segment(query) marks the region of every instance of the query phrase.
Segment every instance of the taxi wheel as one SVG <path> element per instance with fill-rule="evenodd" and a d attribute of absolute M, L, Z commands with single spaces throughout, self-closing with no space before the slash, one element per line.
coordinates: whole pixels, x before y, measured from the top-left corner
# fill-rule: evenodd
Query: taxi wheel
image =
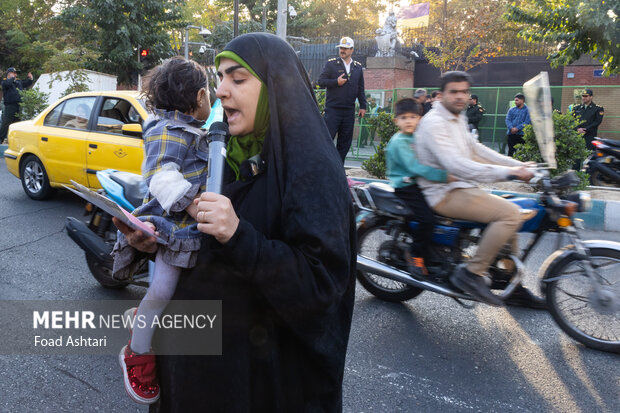
<path fill-rule="evenodd" d="M 49 183 L 49 180 L 45 168 L 39 159 L 33 155 L 26 156 L 21 165 L 20 174 L 22 185 L 24 190 L 29 197 L 35 200 L 43 200 L 49 198 L 54 192 Z"/>

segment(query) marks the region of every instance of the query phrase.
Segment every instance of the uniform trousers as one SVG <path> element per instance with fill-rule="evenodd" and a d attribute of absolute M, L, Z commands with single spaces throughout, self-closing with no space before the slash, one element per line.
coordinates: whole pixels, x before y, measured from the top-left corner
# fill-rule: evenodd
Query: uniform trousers
<path fill-rule="evenodd" d="M 355 113 L 354 108 L 350 109 L 340 109 L 326 108 L 324 116 L 324 120 L 328 129 L 331 139 L 338 135 L 336 147 L 344 165 L 344 163 L 346 156 L 350 149 L 352 141 L 355 117 Z"/>
<path fill-rule="evenodd" d="M 516 234 L 521 225 L 520 211 L 517 205 L 495 195 L 490 194 L 478 188 L 462 188 L 452 190 L 433 208 L 438 214 L 452 218 L 484 223 L 488 224 L 482 233 L 477 250 L 468 263 L 467 268 L 470 272 L 480 275 L 484 275 L 490 265 L 494 260 L 501 249 L 510 241 L 513 253 L 518 254 Z"/>
<path fill-rule="evenodd" d="M 17 115 L 19 112 L 19 102 L 14 104 L 5 104 L 4 109 L 2 113 L 2 120 L 0 128 L 0 144 L 7 138 L 8 130 L 10 124 L 19 121 Z"/>

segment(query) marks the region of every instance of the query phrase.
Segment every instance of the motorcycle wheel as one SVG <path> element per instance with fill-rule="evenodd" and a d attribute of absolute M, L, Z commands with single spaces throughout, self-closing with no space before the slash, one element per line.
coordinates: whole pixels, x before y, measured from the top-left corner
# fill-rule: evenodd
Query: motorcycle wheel
<path fill-rule="evenodd" d="M 590 177 L 591 182 L 593 186 L 616 187 L 620 186 L 614 180 L 610 179 L 603 175 L 600 171 L 596 170 L 597 171 L 593 171 Z"/>
<path fill-rule="evenodd" d="M 121 289 L 126 287 L 130 282 L 115 280 L 112 276 L 113 260 L 107 260 L 103 263 L 99 260 L 89 254 L 86 254 L 86 258 L 87 264 L 93 276 L 103 287 L 113 289 Z"/>
<path fill-rule="evenodd" d="M 546 283 L 546 292 L 548 308 L 554 319 L 563 330 L 574 339 L 590 348 L 611 352 L 620 352 L 620 250 L 601 248 L 591 250 L 591 262 L 599 277 L 602 294 L 596 292 L 592 284 L 592 280 L 587 276 L 581 259 L 575 254 L 569 255 L 562 261 L 544 279 L 554 279 Z"/>
<path fill-rule="evenodd" d="M 390 302 L 402 302 L 416 297 L 424 290 L 365 271 L 357 270 L 357 278 L 365 289 L 379 299 Z M 402 240 L 410 236 L 403 230 L 393 229 L 399 233 L 396 237 L 386 234 L 380 222 L 368 227 L 360 227 L 357 234 L 358 238 L 358 254 L 370 259 L 378 261 L 385 262 L 385 258 L 381 256 L 380 246 L 386 246 L 395 239 Z M 407 270 L 403 256 L 401 258 L 403 262 L 398 265 L 393 265 L 402 270 Z"/>

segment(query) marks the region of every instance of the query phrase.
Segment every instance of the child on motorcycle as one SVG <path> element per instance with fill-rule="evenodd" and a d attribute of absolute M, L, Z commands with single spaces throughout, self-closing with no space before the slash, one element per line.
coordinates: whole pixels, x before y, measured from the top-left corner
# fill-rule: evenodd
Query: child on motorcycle
<path fill-rule="evenodd" d="M 144 93 L 147 99 L 147 105 L 155 114 L 145 121 L 143 134 L 145 155 L 143 166 L 143 176 L 149 188 L 149 192 L 142 205 L 132 213 L 140 219 L 152 223 L 167 244 L 159 246 L 156 256 L 154 273 L 149 289 L 137 309 L 131 309 L 126 312 L 126 317 L 135 317 L 130 342 L 121 351 L 119 359 L 123 372 L 126 391 L 135 402 L 147 404 L 153 403 L 159 399 L 159 385 L 156 375 L 155 356 L 151 349 L 151 341 L 154 333 L 153 320 L 161 315 L 172 296 L 183 268 L 191 268 L 195 265 L 200 245 L 201 232 L 197 228 L 196 216 L 197 206 L 193 201 L 205 190 L 207 170 L 207 154 L 198 148 L 201 129 L 210 114 L 210 104 L 207 89 L 207 76 L 205 70 L 195 62 L 176 57 L 167 60 L 151 72 Z M 140 264 L 140 259 L 123 234 L 119 232 L 118 239 L 113 251 L 114 261 L 113 276 L 118 279 L 129 279 Z"/>
<path fill-rule="evenodd" d="M 403 98 L 396 103 L 394 121 L 400 130 L 390 140 L 386 149 L 386 157 L 387 175 L 391 184 L 395 189 L 395 195 L 402 199 L 411 210 L 419 224 L 413 236 L 414 241 L 411 246 L 410 255 L 407 259 L 410 272 L 418 278 L 428 275 L 427 263 L 429 263 L 428 246 L 431 242 L 435 222 L 434 213 L 428 205 L 416 182 L 416 177 L 421 176 L 431 181 L 448 182 L 453 178 L 445 171 L 421 164 L 418 162 L 415 150 L 415 137 L 414 133 L 420 120 L 423 109 L 421 105 L 411 98 Z"/>

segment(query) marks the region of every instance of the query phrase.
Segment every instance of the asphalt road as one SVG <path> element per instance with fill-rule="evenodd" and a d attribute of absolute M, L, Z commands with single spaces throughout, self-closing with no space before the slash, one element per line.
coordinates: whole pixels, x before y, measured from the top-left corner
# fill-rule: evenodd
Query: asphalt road
<path fill-rule="evenodd" d="M 449 298 L 429 293 L 403 304 L 388 304 L 372 297 L 358 285 L 355 310 L 344 381 L 344 412 L 393 412 L 397 411 L 440 412 L 535 412 L 546 411 L 569 412 L 620 412 L 620 356 L 588 349 L 574 342 L 560 330 L 546 312 L 512 308 L 493 308 L 479 304 L 472 310 L 465 309 Z M 63 231 L 65 216 L 82 216 L 83 201 L 65 191 L 60 191 L 52 200 L 41 202 L 30 200 L 24 193 L 18 180 L 6 171 L 4 159 L 0 158 L 0 287 L 0 299 L 74 300 L 93 299 L 139 299 L 145 291 L 136 287 L 113 291 L 102 289 L 90 275 L 82 253 Z M 135 404 L 125 395 L 116 356 L 14 356 L 0 355 L 0 411 L 13 412 L 103 411 L 108 412 L 147 411 L 144 407 Z M 552 239 L 540 246 L 529 260 L 526 284 L 537 290 L 536 272 L 542 260 L 556 247 Z M 588 238 L 620 240 L 620 233 L 588 233 Z M 16 334 L 1 329 L 1 334 Z"/>

